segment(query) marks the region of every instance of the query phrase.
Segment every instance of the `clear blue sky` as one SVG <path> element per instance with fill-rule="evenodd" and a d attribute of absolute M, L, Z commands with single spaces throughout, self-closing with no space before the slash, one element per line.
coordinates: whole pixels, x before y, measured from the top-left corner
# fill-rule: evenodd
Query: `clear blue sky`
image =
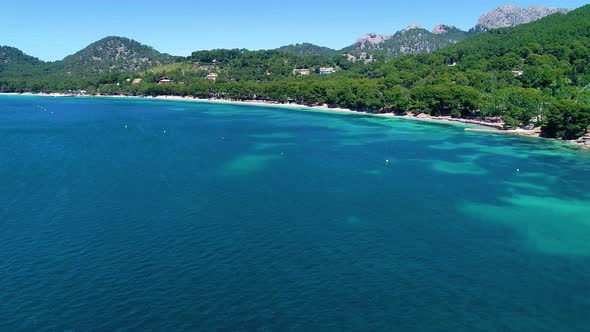
<path fill-rule="evenodd" d="M 5 1 L 0 10 L 0 45 L 10 45 L 21 49 L 27 53 L 45 60 L 58 60 L 105 36 L 115 35 L 129 37 L 151 46 L 161 51 L 176 55 L 187 55 L 196 50 L 219 48 L 267 49 L 298 42 L 309 42 L 338 49 L 349 45 L 358 37 L 368 32 L 390 34 L 414 23 L 419 23 L 429 30 L 437 23 L 451 24 L 466 29 L 473 27 L 480 15 L 499 5 L 511 3 L 521 6 L 540 5 L 575 8 L 584 5 L 586 1 L 574 0 L 504 0 L 487 0 L 483 1 L 463 0 L 446 1 L 434 0 L 372 0 L 338 1 L 300 0 L 292 1 L 270 0 L 229 0 L 223 1 L 207 0 L 174 0 L 166 1 L 108 0 L 90 1 L 54 0 L 18 1 Z"/>

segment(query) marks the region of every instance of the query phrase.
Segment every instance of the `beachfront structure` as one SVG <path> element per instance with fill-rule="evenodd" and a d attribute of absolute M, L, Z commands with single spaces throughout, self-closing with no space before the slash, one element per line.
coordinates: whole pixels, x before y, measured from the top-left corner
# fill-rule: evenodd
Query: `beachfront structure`
<path fill-rule="evenodd" d="M 175 82 L 171 79 L 166 77 L 162 77 L 159 81 L 158 83 L 161 84 L 170 84 Z"/>
<path fill-rule="evenodd" d="M 143 81 L 142 80 L 141 78 L 135 78 L 134 80 L 133 78 L 132 84 L 139 84 Z"/>
<path fill-rule="evenodd" d="M 306 76 L 310 75 L 310 69 L 294 69 L 293 71 L 293 75 Z"/>
<path fill-rule="evenodd" d="M 331 74 L 335 72 L 336 70 L 332 67 L 323 67 L 319 69 L 321 75 Z"/>
<path fill-rule="evenodd" d="M 78 95 L 76 96 L 86 95 L 87 93 L 87 91 L 85 90 L 74 90 L 76 91 L 69 90 L 70 95 Z"/>
<path fill-rule="evenodd" d="M 218 77 L 218 74 L 216 73 L 210 73 L 205 77 L 209 80 L 215 81 Z"/>

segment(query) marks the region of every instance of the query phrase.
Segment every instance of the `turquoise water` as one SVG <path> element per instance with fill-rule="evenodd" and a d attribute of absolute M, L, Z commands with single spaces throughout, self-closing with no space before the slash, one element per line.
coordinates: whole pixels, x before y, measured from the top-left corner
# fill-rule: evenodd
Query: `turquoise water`
<path fill-rule="evenodd" d="M 346 331 L 590 331 L 590 154 L 551 141 L 467 132 L 461 126 L 259 107 L 146 100 L 20 97 L 1 96 L 0 101 L 0 330 L 71 331 L 109 330 Z"/>

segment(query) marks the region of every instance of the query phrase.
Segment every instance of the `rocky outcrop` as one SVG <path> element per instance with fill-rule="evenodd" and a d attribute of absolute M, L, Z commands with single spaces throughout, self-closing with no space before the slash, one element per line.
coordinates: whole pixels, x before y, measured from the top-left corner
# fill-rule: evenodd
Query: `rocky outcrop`
<path fill-rule="evenodd" d="M 416 23 L 414 23 L 410 25 L 403 30 L 404 31 L 408 31 L 416 29 L 422 29 L 422 26 Z"/>
<path fill-rule="evenodd" d="M 438 24 L 433 28 L 432 33 L 435 34 L 440 35 L 448 33 L 452 31 L 457 30 L 457 28 L 453 26 L 442 24 Z"/>
<path fill-rule="evenodd" d="M 570 9 L 538 6 L 532 6 L 525 8 L 519 7 L 515 5 L 505 5 L 496 8 L 480 17 L 475 29 L 478 32 L 505 27 L 511 27 L 535 21 L 552 14 L 559 13 L 567 13 Z"/>
<path fill-rule="evenodd" d="M 364 49 L 371 49 L 374 45 L 378 45 L 391 38 L 391 36 L 378 34 L 374 33 L 369 33 L 357 39 L 355 43 L 361 50 Z"/>

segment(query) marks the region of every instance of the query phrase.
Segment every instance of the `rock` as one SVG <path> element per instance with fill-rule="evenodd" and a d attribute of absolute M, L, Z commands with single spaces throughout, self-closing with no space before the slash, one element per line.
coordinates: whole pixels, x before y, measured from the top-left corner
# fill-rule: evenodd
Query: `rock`
<path fill-rule="evenodd" d="M 422 29 L 422 26 L 416 23 L 414 23 L 410 25 L 403 30 L 404 31 L 408 31 L 416 29 Z"/>
<path fill-rule="evenodd" d="M 567 13 L 571 9 L 551 7 L 533 6 L 525 8 L 519 7 L 515 5 L 505 5 L 496 8 L 480 17 L 475 29 L 477 31 L 485 31 L 498 28 L 507 27 L 511 27 L 535 21 L 552 14 L 559 13 Z"/>
<path fill-rule="evenodd" d="M 391 38 L 391 36 L 378 34 L 376 33 L 369 33 L 359 38 L 355 43 L 363 45 L 360 47 L 362 48 L 366 48 L 367 44 L 372 45 L 376 45 L 382 43 L 387 40 Z"/>
<path fill-rule="evenodd" d="M 440 34 L 445 34 L 451 31 L 452 30 L 457 29 L 456 27 L 448 25 L 442 24 L 438 24 L 433 28 L 432 32 L 433 34 L 442 35 Z"/>
<path fill-rule="evenodd" d="M 531 123 L 525 125 L 524 126 L 523 124 L 522 129 L 527 130 L 533 130 L 535 129 L 535 125 Z"/>

